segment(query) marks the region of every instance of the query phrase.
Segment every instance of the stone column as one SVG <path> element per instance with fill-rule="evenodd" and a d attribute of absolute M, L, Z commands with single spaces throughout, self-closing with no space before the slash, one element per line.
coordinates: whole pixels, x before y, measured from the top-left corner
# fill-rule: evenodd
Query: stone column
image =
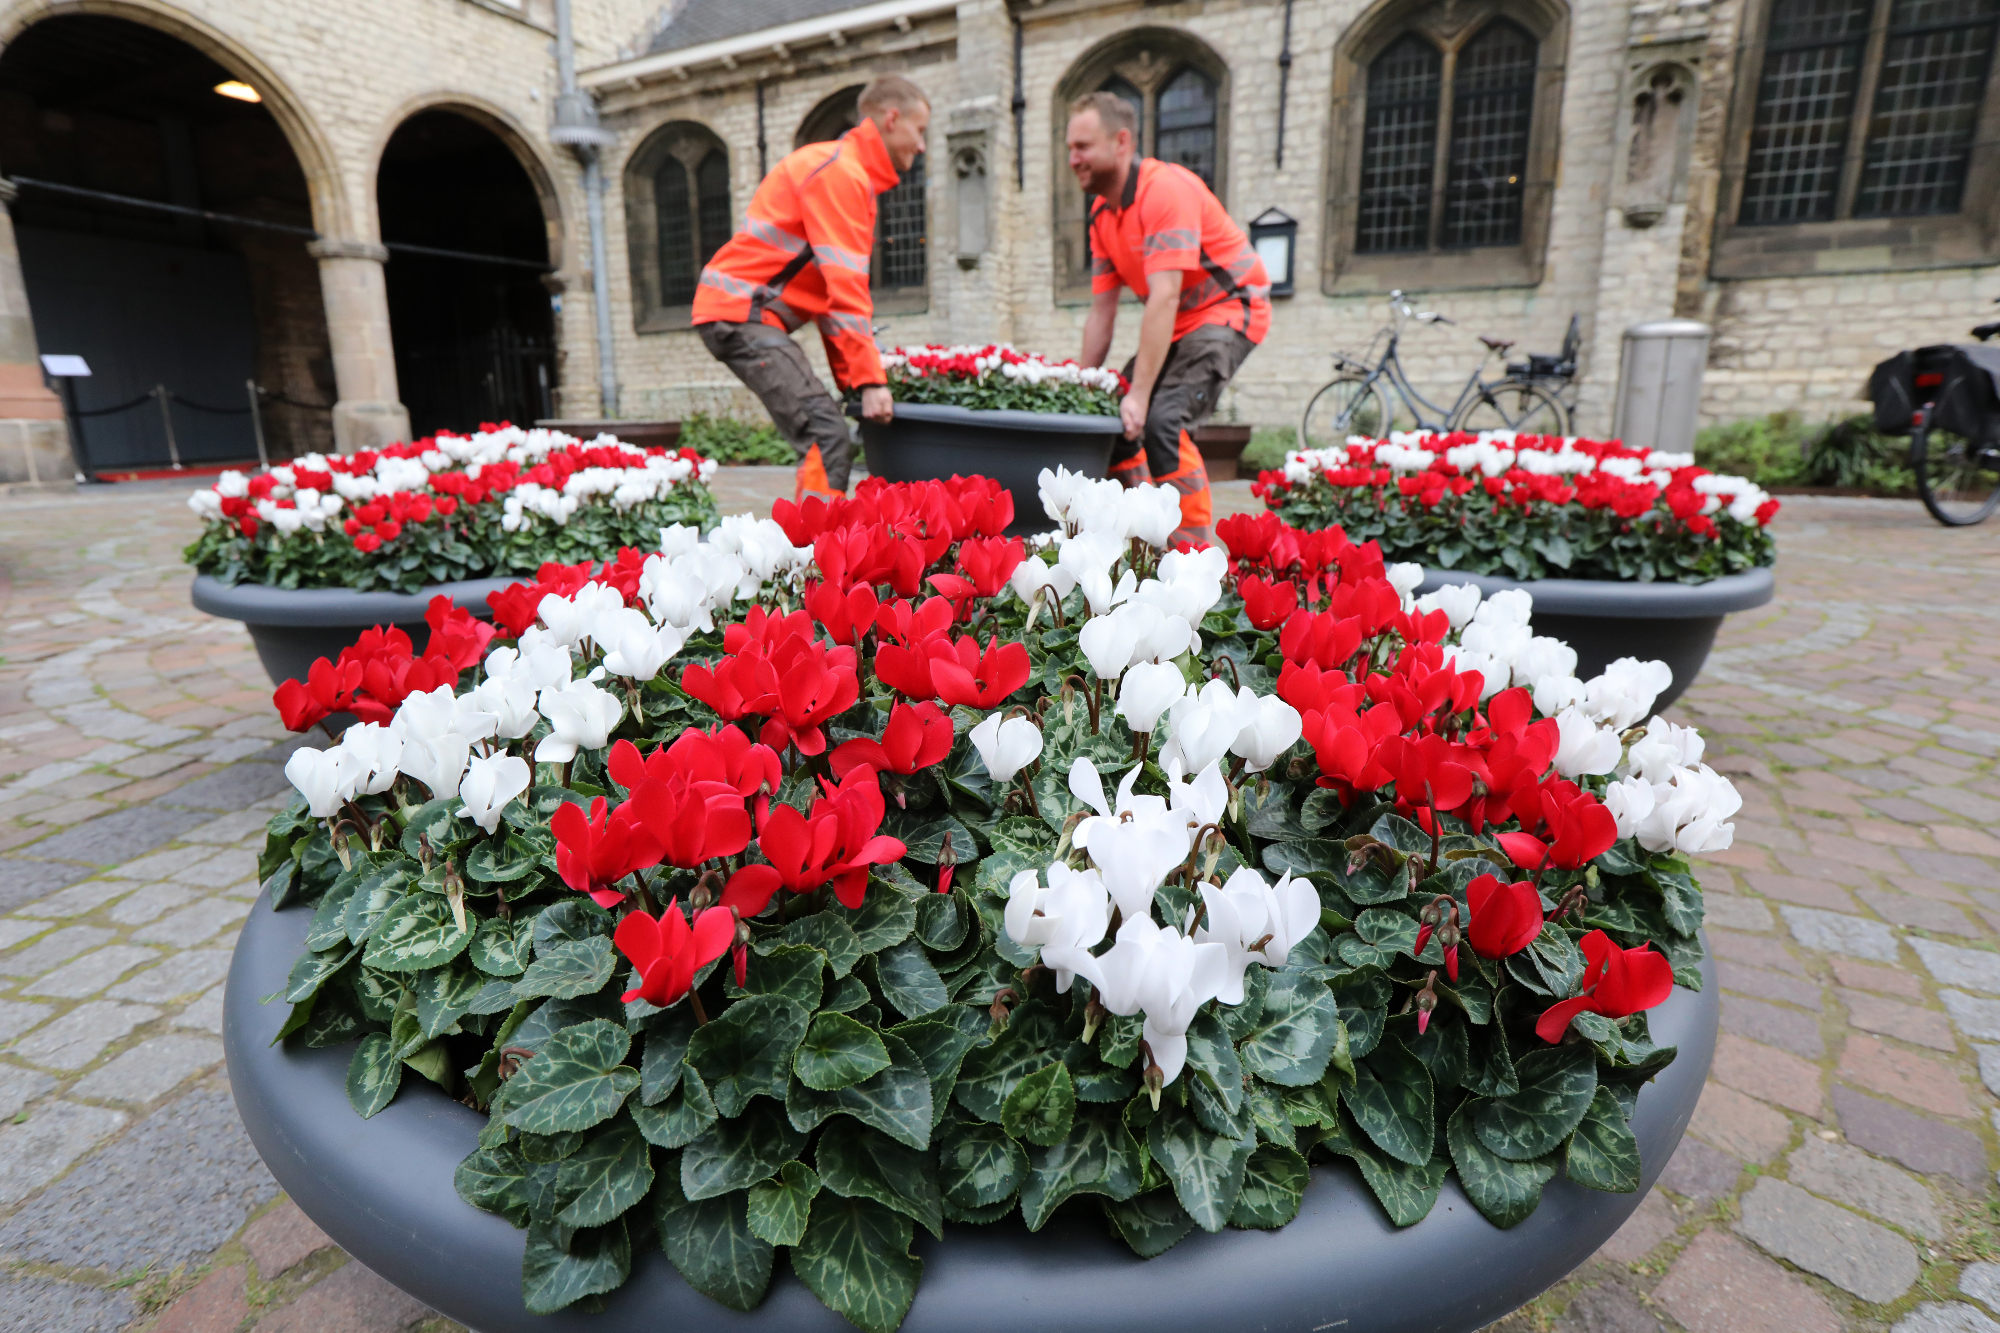
<path fill-rule="evenodd" d="M 333 425 L 336 446 L 344 455 L 410 439 L 408 410 L 400 403 L 383 266 L 390 256 L 383 246 L 362 241 L 324 239 L 310 243 L 306 249 L 319 261 L 326 316 L 337 388 Z"/>
<path fill-rule="evenodd" d="M 934 300 L 933 319 L 952 341 L 977 344 L 1012 341 L 1011 303 L 1005 298 L 1011 278 L 1011 253 L 1002 223 L 1005 201 L 1013 192 L 1013 162 L 1005 102 L 1012 89 L 1012 30 L 1004 0 L 962 0 L 957 9 L 958 101 L 936 108 L 933 123 L 934 143 L 941 128 L 946 153 L 931 155 L 931 179 L 942 181 L 943 207 L 936 212 L 933 246 L 942 246 L 950 262 L 933 266 L 933 282 L 943 281 L 942 302 Z"/>
<path fill-rule="evenodd" d="M 66 482 L 76 475 L 61 399 L 45 385 L 38 359 L 38 348 L 9 209 L 19 189 L 13 183 L 0 178 L 0 484 Z"/>

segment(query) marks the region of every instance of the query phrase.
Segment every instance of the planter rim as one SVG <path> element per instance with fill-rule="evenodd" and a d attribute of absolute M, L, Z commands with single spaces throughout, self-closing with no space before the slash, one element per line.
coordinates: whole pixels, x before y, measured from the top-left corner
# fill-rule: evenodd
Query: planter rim
<path fill-rule="evenodd" d="M 1698 584 L 1568 579 L 1518 580 L 1504 576 L 1426 568 L 1419 592 L 1430 592 L 1447 585 L 1476 583 L 1486 595 L 1508 589 L 1524 589 L 1533 595 L 1536 611 L 1550 614 L 1632 619 L 1683 619 L 1719 616 L 1764 605 L 1772 600 L 1776 586 L 1772 567 L 1761 567 Z"/>
<path fill-rule="evenodd" d="M 1655 1039 L 1679 1046 L 1679 1058 L 1639 1093 L 1634 1125 L 1643 1157 L 1641 1189 L 1627 1196 L 1590 1192 L 1557 1174 L 1532 1217 L 1504 1232 L 1484 1220 L 1451 1178 L 1425 1220 L 1401 1231 L 1389 1223 L 1351 1165 L 1316 1166 L 1299 1216 L 1281 1231 L 1194 1232 L 1160 1260 L 1138 1260 L 1088 1213 L 1066 1210 L 1032 1236 L 1014 1222 L 985 1227 L 949 1225 L 942 1243 L 918 1230 L 914 1247 L 925 1271 L 902 1333 L 1012 1333 L 1025 1321 L 1063 1310 L 1062 1324 L 1107 1333 L 1156 1333 L 1161 1328 L 1349 1326 L 1384 1333 L 1464 1333 L 1504 1316 L 1585 1261 L 1633 1212 L 1671 1156 L 1693 1112 L 1713 1053 L 1719 1004 L 1713 962 L 1704 957 L 1702 993 L 1677 988 L 1651 1019 Z M 745 1316 L 732 1313 L 688 1288 L 653 1241 L 634 1246 L 631 1276 L 598 1313 L 526 1314 L 519 1295 L 525 1233 L 457 1198 L 454 1168 L 474 1147 L 485 1118 L 411 1074 L 391 1105 L 364 1122 L 347 1103 L 344 1080 L 352 1045 L 306 1051 L 272 1044 L 288 1006 L 259 999 L 281 990 L 314 913 L 307 907 L 274 913 L 259 895 L 236 946 L 224 1002 L 224 1038 L 232 1090 L 251 1138 L 279 1183 L 310 1217 L 358 1259 L 435 1309 L 484 1332 L 609 1333 L 666 1328 L 771 1329 L 791 1333 L 851 1333 L 852 1326 L 820 1303 L 779 1263 L 764 1303 Z M 1453 1282 L 1410 1282 L 1413 1265 L 1423 1255 L 1451 1255 L 1458 1275 Z"/>
<path fill-rule="evenodd" d="M 954 405 L 905 403 L 897 402 L 894 409 L 897 417 L 906 417 L 910 420 L 1024 431 L 1096 434 L 1122 434 L 1122 426 L 1118 417 L 1070 413 L 1043 413 L 1014 409 L 971 409 Z"/>
<path fill-rule="evenodd" d="M 482 616 L 491 614 L 485 596 L 526 578 L 518 575 L 451 582 L 426 586 L 415 593 L 363 592 L 343 588 L 289 589 L 250 583 L 228 585 L 209 574 L 196 574 L 190 591 L 194 607 L 209 614 L 253 624 L 289 627 L 366 627 L 378 624 L 406 624 L 422 621 L 430 599 L 438 595 L 449 596 L 455 604 Z"/>

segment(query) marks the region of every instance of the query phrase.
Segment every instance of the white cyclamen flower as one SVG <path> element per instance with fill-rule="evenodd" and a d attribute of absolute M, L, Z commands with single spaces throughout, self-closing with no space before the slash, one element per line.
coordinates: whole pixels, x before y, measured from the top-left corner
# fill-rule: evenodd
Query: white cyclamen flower
<path fill-rule="evenodd" d="M 1577 707 L 1563 709 L 1556 717 L 1560 738 L 1553 765 L 1561 776 L 1573 779 L 1581 776 L 1609 774 L 1617 765 L 1623 748 L 1617 732 L 1599 727 Z"/>
<path fill-rule="evenodd" d="M 496 830 L 503 810 L 509 803 L 526 792 L 531 784 L 532 769 L 526 760 L 510 754 L 473 757 L 459 785 L 458 795 L 463 804 L 458 814 L 476 823 L 489 835 Z"/>
<path fill-rule="evenodd" d="M 688 635 L 670 624 L 656 627 L 639 610 L 622 607 L 599 617 L 594 638 L 605 649 L 604 666 L 611 674 L 639 682 L 650 681 L 679 650 Z"/>
<path fill-rule="evenodd" d="M 1645 735 L 1632 744 L 1622 771 L 1627 774 L 1635 774 L 1650 783 L 1669 781 L 1675 769 L 1696 767 L 1702 763 L 1706 743 L 1695 728 L 1677 726 L 1656 715 L 1648 721 Z"/>
<path fill-rule="evenodd" d="M 371 723 L 360 723 L 346 729 L 337 748 L 344 751 L 355 766 L 358 776 L 353 790 L 356 795 L 378 794 L 389 789 L 398 775 L 403 746 L 401 739 L 387 726 Z"/>
<path fill-rule="evenodd" d="M 1059 862 L 1046 868 L 1047 889 L 1038 885 L 1036 870 L 1019 871 L 1011 881 L 1003 923 L 1009 937 L 1021 945 L 1040 948 L 1043 963 L 1055 970 L 1058 993 L 1067 993 L 1081 959 L 1090 958 L 1089 950 L 1102 941 L 1110 920 L 1110 898 L 1096 870 L 1077 871 Z"/>
<path fill-rule="evenodd" d="M 1246 687 L 1240 694 L 1222 680 L 1211 680 L 1197 691 L 1186 694 L 1171 705 L 1168 720 L 1170 734 L 1161 751 L 1160 761 L 1163 768 L 1176 759 L 1183 772 L 1199 772 L 1227 756 L 1243 732 L 1259 715 L 1258 697 Z"/>
<path fill-rule="evenodd" d="M 1621 732 L 1648 717 L 1659 694 L 1672 685 L 1672 670 L 1662 661 L 1643 662 L 1627 656 L 1612 662 L 1604 672 L 1586 684 L 1585 710 L 1603 724 Z"/>
<path fill-rule="evenodd" d="M 361 771 L 350 754 L 338 746 L 325 750 L 302 748 L 293 752 L 285 766 L 285 776 L 307 800 L 309 814 L 315 818 L 326 818 L 336 813 L 344 802 L 353 797 Z"/>
<path fill-rule="evenodd" d="M 1483 596 L 1478 585 L 1471 583 L 1457 585 L 1448 585 L 1417 598 L 1415 604 L 1418 611 L 1426 614 L 1440 610 L 1445 612 L 1452 630 L 1462 629 L 1470 622 Z"/>
<path fill-rule="evenodd" d="M 997 710 L 968 732 L 968 738 L 995 782 L 1006 783 L 1042 753 L 1044 737 L 1040 727 L 1022 716 L 1003 719 Z"/>
<path fill-rule="evenodd" d="M 558 689 L 544 689 L 539 698 L 540 711 L 550 722 L 552 730 L 537 746 L 534 757 L 537 762 L 565 762 L 573 760 L 579 749 L 599 749 L 607 744 L 610 732 L 622 715 L 622 705 L 616 697 L 588 681 L 577 681 Z"/>
<path fill-rule="evenodd" d="M 1228 950 L 1228 966 L 1217 997 L 1223 1004 L 1240 1004 L 1244 998 L 1243 976 L 1251 961 L 1275 968 L 1285 966 L 1291 949 L 1320 922 L 1321 903 L 1309 881 L 1293 879 L 1289 872 L 1273 887 L 1254 869 L 1240 866 L 1220 888 L 1204 884 L 1201 889 L 1205 921 L 1192 935 L 1198 942 L 1217 941 Z M 1191 920 L 1197 911 L 1190 907 Z"/>
<path fill-rule="evenodd" d="M 1140 663 L 1126 672 L 1120 686 L 1117 711 L 1135 733 L 1149 733 L 1154 730 L 1161 715 L 1186 692 L 1186 682 L 1179 668 L 1169 663 Z"/>
<path fill-rule="evenodd" d="M 1125 1016 L 1144 1012 L 1143 1036 L 1164 1085 L 1174 1082 L 1186 1064 L 1186 1031 L 1199 1007 L 1217 995 L 1228 967 L 1227 950 L 1218 942 L 1197 943 L 1176 931 L 1162 928 L 1147 915 L 1126 918 L 1111 949 L 1101 956 L 1078 959 L 1077 972 L 1090 980 L 1107 1010 Z"/>

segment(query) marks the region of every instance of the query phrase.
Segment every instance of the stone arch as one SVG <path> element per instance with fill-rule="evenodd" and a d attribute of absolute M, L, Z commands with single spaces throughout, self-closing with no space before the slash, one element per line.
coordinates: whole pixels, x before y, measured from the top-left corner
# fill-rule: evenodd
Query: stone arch
<path fill-rule="evenodd" d="M 1091 289 L 1086 238 L 1086 199 L 1068 167 L 1065 139 L 1071 100 L 1083 94 L 1107 88 L 1137 101 L 1142 129 L 1141 146 L 1147 156 L 1155 155 L 1160 131 L 1161 96 L 1171 85 L 1184 84 L 1191 75 L 1205 83 L 1213 108 L 1211 188 L 1227 204 L 1227 188 L 1231 71 L 1225 59 L 1202 38 L 1187 30 L 1164 26 L 1145 26 L 1122 31 L 1103 39 L 1074 60 L 1057 83 L 1052 104 L 1052 148 L 1054 276 L 1057 300 L 1086 300 Z"/>
<path fill-rule="evenodd" d="M 1557 175 L 1561 104 L 1571 15 L 1565 0 L 1375 0 L 1341 35 L 1334 48 L 1324 197 L 1326 230 L 1322 243 L 1322 286 L 1328 293 L 1419 286 L 1435 288 L 1531 285 L 1540 280 Z M 1518 32 L 1535 43 L 1531 81 L 1524 94 L 1529 111 L 1518 239 L 1499 246 L 1474 241 L 1467 250 L 1441 244 L 1445 229 L 1439 215 L 1449 190 L 1454 82 L 1459 54 L 1500 32 Z M 1422 244 L 1402 253 L 1365 253 L 1358 244 L 1371 68 L 1397 43 L 1413 36 L 1437 54 L 1439 98 L 1435 111 L 1435 171 L 1431 174 Z"/>
<path fill-rule="evenodd" d="M 563 214 L 562 195 L 555 182 L 554 170 L 526 129 L 509 112 L 478 96 L 460 92 L 438 91 L 409 98 L 388 115 L 370 150 L 366 208 L 370 219 L 380 217 L 376 192 L 382 158 L 395 134 L 412 119 L 427 112 L 447 112 L 468 119 L 493 134 L 519 163 L 535 192 L 546 223 L 548 262 L 558 271 L 572 268 L 566 247 L 569 237 Z"/>
<path fill-rule="evenodd" d="M 287 82 L 239 40 L 202 19 L 159 0 L 16 0 L 0 8 L 0 50 L 33 25 L 48 19 L 70 15 L 90 15 L 124 19 L 147 26 L 187 43 L 256 88 L 287 140 L 307 181 L 315 228 L 325 237 L 350 238 L 358 215 L 336 168 L 337 155 L 322 128 Z"/>

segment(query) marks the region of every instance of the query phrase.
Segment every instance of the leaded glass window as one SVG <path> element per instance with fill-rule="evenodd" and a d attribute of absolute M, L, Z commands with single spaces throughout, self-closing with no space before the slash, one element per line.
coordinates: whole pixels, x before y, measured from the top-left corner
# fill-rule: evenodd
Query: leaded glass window
<path fill-rule="evenodd" d="M 695 228 L 688 174 L 685 166 L 678 158 L 669 156 L 659 164 L 654 177 L 654 187 L 662 303 L 670 306 L 691 303 L 697 285 L 699 266 L 695 260 Z"/>
<path fill-rule="evenodd" d="M 1142 157 L 1146 155 L 1146 111 L 1144 94 L 1126 78 L 1114 76 L 1103 83 L 1101 91 L 1111 92 L 1131 106 L 1137 121 L 1137 127 L 1134 148 L 1135 156 Z"/>
<path fill-rule="evenodd" d="M 1511 245 L 1519 243 L 1538 46 L 1532 36 L 1509 22 L 1491 23 L 1458 52 L 1454 76 L 1449 175 L 1444 210 L 1442 245 L 1447 248 Z"/>
<path fill-rule="evenodd" d="M 1405 34 L 1390 45 L 1369 67 L 1360 192 L 1359 224 L 1356 249 L 1362 253 L 1425 249 L 1428 244 L 1431 194 L 1435 167 L 1439 96 L 1442 85 L 1442 55 L 1430 42 L 1414 34 Z"/>
<path fill-rule="evenodd" d="M 873 265 L 872 286 L 877 289 L 923 288 L 927 280 L 927 251 L 925 195 L 925 156 L 920 153 L 897 185 L 878 197 L 877 239 Z"/>
<path fill-rule="evenodd" d="M 1957 212 L 1961 204 L 2000 17 L 2000 0 L 1772 0 L 1737 218 L 1745 226 L 1831 221 L 1846 217 L 1907 217 Z"/>
<path fill-rule="evenodd" d="M 1156 157 L 1187 168 L 1213 189 L 1216 163 L 1218 104 L 1215 82 L 1199 70 L 1188 66 L 1173 77 L 1159 92 L 1157 112 Z"/>

